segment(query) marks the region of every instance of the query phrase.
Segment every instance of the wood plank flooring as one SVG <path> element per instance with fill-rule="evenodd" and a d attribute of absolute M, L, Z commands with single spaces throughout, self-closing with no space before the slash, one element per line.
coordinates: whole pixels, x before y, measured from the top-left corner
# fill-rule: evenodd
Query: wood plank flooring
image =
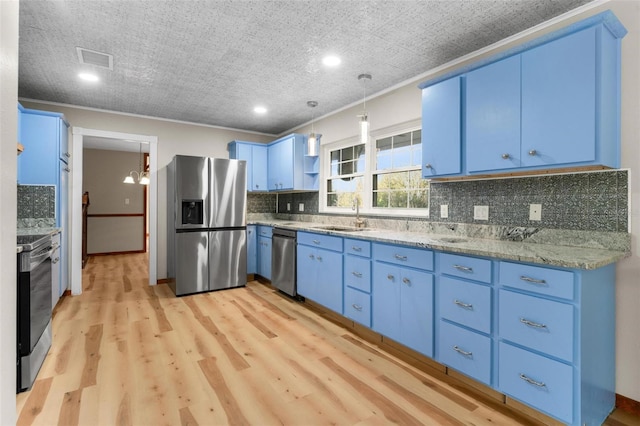
<path fill-rule="evenodd" d="M 84 290 L 82 295 L 64 298 L 55 309 L 53 324 L 53 344 L 32 390 L 17 395 L 18 425 L 326 425 L 373 425 L 394 423 L 405 425 L 496 425 L 535 424 L 533 420 L 516 415 L 487 400 L 477 399 L 409 365 L 262 284 L 253 281 L 243 288 L 177 298 L 166 285 L 148 287 L 147 260 L 144 254 L 92 257 L 83 273 Z M 609 425 L 633 424 L 636 419 L 623 414 L 608 421 Z"/>

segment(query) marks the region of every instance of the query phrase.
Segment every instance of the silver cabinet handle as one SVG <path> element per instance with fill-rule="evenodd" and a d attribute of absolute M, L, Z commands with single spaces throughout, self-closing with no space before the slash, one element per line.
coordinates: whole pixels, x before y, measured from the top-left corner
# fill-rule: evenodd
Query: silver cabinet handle
<path fill-rule="evenodd" d="M 52 260 L 53 265 L 54 264 L 59 263 L 57 262 L 61 259 L 58 257 Z"/>
<path fill-rule="evenodd" d="M 547 284 L 545 280 L 543 279 L 536 279 L 526 276 L 520 276 L 520 279 L 528 283 L 535 284 L 543 285 Z"/>
<path fill-rule="evenodd" d="M 501 155 L 501 158 L 506 160 L 507 159 L 511 158 L 509 157 L 511 156 L 507 153 L 505 153 Z"/>
<path fill-rule="evenodd" d="M 312 240 L 313 243 L 317 245 L 321 244 L 320 243 L 320 241 L 318 240 L 314 240 L 316 239 Z"/>
<path fill-rule="evenodd" d="M 406 261 L 407 260 L 407 256 L 399 255 L 400 254 L 395 254 L 394 257 L 398 260 Z"/>
<path fill-rule="evenodd" d="M 357 246 L 352 246 L 352 250 L 355 251 L 361 252 L 362 250 L 362 248 Z"/>
<path fill-rule="evenodd" d="M 320 256 L 316 256 L 316 258 L 318 261 L 322 261 L 322 257 Z"/>
<path fill-rule="evenodd" d="M 454 345 L 452 349 L 459 353 L 465 356 L 471 357 L 473 355 L 472 352 L 468 352 L 461 349 L 456 345 Z"/>
<path fill-rule="evenodd" d="M 395 278 L 393 275 L 389 274 L 387 275 L 387 279 L 393 281 Z"/>
<path fill-rule="evenodd" d="M 256 189 L 259 188 L 259 184 L 257 184 L 255 185 Z"/>
<path fill-rule="evenodd" d="M 425 166 L 426 169 L 431 169 L 433 168 L 431 164 L 429 163 L 428 162 Z"/>
<path fill-rule="evenodd" d="M 311 259 L 314 259 L 316 257 L 312 254 L 310 254 L 307 256 Z"/>
<path fill-rule="evenodd" d="M 71 154 L 67 152 L 65 152 L 64 155 L 65 156 L 68 158 L 72 157 L 71 156 Z"/>
<path fill-rule="evenodd" d="M 454 264 L 453 267 L 454 268 L 460 271 L 469 273 L 473 272 L 473 268 L 464 266 L 462 265 Z"/>
<path fill-rule="evenodd" d="M 66 167 L 63 169 L 65 172 L 70 172 L 71 171 L 70 168 Z"/>
<path fill-rule="evenodd" d="M 358 273 L 360 272 L 353 271 L 352 274 L 353 275 L 356 277 L 360 278 L 362 277 L 362 273 Z"/>
<path fill-rule="evenodd" d="M 543 382 L 539 382 L 532 379 L 526 376 L 525 374 L 521 373 L 519 375 L 520 379 L 524 380 L 525 381 L 530 384 L 540 387 L 546 387 L 546 384 Z"/>
<path fill-rule="evenodd" d="M 537 151 L 534 149 L 532 149 L 527 153 L 531 156 L 535 156 L 537 155 Z"/>
<path fill-rule="evenodd" d="M 520 318 L 520 322 L 528 326 L 535 328 L 546 328 L 548 327 L 544 324 L 537 323 L 524 318 Z"/>
<path fill-rule="evenodd" d="M 471 304 L 465 303 L 456 299 L 455 299 L 453 303 L 463 308 L 468 309 L 473 309 L 473 305 Z"/>
<path fill-rule="evenodd" d="M 411 282 L 409 278 L 405 277 L 404 276 L 402 280 L 404 284 L 411 285 Z"/>
<path fill-rule="evenodd" d="M 352 306 L 355 310 L 360 311 L 362 311 L 363 307 L 362 309 L 362 306 L 356 304 L 352 304 Z"/>

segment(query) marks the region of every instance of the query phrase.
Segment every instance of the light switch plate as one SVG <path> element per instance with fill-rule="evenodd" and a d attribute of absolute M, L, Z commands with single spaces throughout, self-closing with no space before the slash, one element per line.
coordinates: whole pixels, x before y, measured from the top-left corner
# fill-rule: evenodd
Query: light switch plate
<path fill-rule="evenodd" d="M 489 206 L 483 205 L 479 205 L 481 206 L 474 206 L 474 220 L 488 220 L 489 212 Z"/>
<path fill-rule="evenodd" d="M 125 205 L 129 205 L 130 204 L 130 200 L 129 198 L 125 198 L 124 203 Z"/>
<path fill-rule="evenodd" d="M 303 212 L 304 210 L 304 203 L 299 203 L 299 212 Z"/>
<path fill-rule="evenodd" d="M 540 221 L 541 219 L 541 211 L 542 205 L 540 204 L 530 204 L 529 220 L 534 221 Z"/>
<path fill-rule="evenodd" d="M 288 202 L 286 205 L 286 210 L 289 211 L 291 210 L 291 203 Z"/>
<path fill-rule="evenodd" d="M 448 205 L 444 204 L 446 205 L 440 205 L 440 217 L 443 218 L 448 218 Z"/>

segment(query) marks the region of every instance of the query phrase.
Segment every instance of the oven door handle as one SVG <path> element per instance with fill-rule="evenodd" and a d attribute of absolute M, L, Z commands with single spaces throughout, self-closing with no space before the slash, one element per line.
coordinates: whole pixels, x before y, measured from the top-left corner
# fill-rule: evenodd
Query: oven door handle
<path fill-rule="evenodd" d="M 53 251 L 53 247 L 49 245 L 49 247 L 40 251 L 36 254 L 31 257 L 30 268 L 30 270 L 32 270 L 52 256 Z"/>

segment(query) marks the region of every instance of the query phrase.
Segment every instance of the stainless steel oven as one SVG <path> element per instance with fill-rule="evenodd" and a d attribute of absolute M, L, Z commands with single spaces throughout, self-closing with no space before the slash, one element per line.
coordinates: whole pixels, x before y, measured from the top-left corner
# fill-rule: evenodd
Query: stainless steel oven
<path fill-rule="evenodd" d="M 18 245 L 22 246 L 23 251 L 19 256 L 18 266 L 17 299 L 17 356 L 18 392 L 30 389 L 51 345 L 52 337 L 51 323 L 52 311 L 52 254 L 55 248 L 52 243 L 51 235 L 32 235 L 18 236 Z"/>

